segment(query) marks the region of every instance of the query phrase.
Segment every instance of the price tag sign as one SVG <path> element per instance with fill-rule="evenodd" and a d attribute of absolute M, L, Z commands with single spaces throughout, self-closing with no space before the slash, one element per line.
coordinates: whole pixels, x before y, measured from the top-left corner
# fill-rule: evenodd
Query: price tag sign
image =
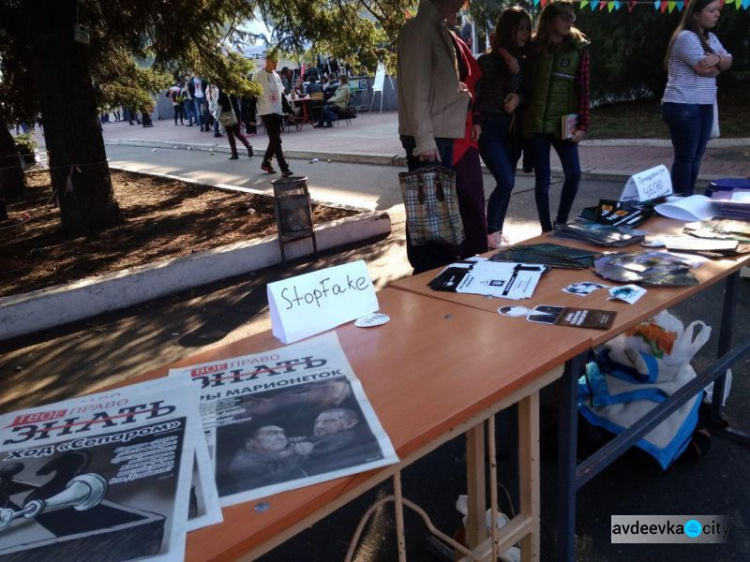
<path fill-rule="evenodd" d="M 627 182 L 619 201 L 627 201 L 642 202 L 673 194 L 670 174 L 665 165 L 658 166 L 638 173 L 630 177 Z"/>
<path fill-rule="evenodd" d="M 364 261 L 360 261 L 333 267 L 268 284 L 267 291 L 271 316 L 273 335 L 286 344 L 292 343 L 335 327 L 379 310 L 379 305 L 375 291 Z"/>

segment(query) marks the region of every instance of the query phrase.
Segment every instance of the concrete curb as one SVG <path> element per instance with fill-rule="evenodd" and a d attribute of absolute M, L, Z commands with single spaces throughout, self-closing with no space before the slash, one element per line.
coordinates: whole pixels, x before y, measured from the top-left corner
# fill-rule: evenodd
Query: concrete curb
<path fill-rule="evenodd" d="M 386 154 L 319 152 L 289 150 L 284 152 L 288 158 L 308 160 L 315 158 L 336 162 L 380 165 L 406 167 L 406 157 L 399 154 L 390 155 Z M 112 139 L 104 144 L 130 146 L 219 152 L 230 154 L 229 146 L 216 144 L 212 145 L 133 139 Z M 599 141 L 595 140 L 582 141 L 582 146 L 609 146 L 670 147 L 672 141 L 657 139 L 612 139 Z M 635 172 L 623 170 L 592 169 L 582 171 L 582 178 L 587 180 L 614 181 L 626 182 Z M 750 146 L 750 139 L 715 139 L 709 142 L 709 147 L 739 147 Z M 726 175 L 699 175 L 698 181 L 707 182 L 726 177 Z M 564 175 L 560 167 L 552 167 L 551 174 L 556 178 Z M 225 188 L 258 193 L 256 191 L 229 185 L 220 185 Z M 165 175 L 165 177 L 187 181 L 183 178 Z M 487 169 L 482 161 L 482 169 Z"/>
<path fill-rule="evenodd" d="M 586 147 L 629 147 L 652 148 L 672 148 L 671 140 L 667 139 L 591 139 L 581 141 L 581 146 Z M 715 138 L 708 141 L 708 148 L 726 148 L 745 147 L 750 146 L 750 138 Z"/>
<path fill-rule="evenodd" d="M 184 290 L 281 263 L 280 249 L 276 235 L 257 240 L 237 243 L 188 256 L 166 260 L 101 276 L 9 297 L 0 298 L 0 340 L 7 339 L 128 307 Z M 392 230 L 390 216 L 384 212 L 366 212 L 360 215 L 327 223 L 316 229 L 318 247 L 321 251 L 387 234 Z M 312 254 L 312 243 L 308 238 L 288 245 L 285 249 L 288 260 Z"/>
<path fill-rule="evenodd" d="M 313 158 L 345 163 L 357 163 L 381 165 L 399 165 L 400 156 L 396 154 L 391 155 L 385 154 L 363 153 L 351 152 L 347 153 L 316 151 L 284 150 L 285 156 L 290 159 L 296 159 L 309 160 Z M 231 153 L 230 148 L 224 143 L 207 144 L 203 143 L 194 143 L 172 142 L 157 140 L 125 139 L 104 140 L 106 145 L 136 146 L 141 147 L 163 149 L 190 150 L 206 152 Z"/>

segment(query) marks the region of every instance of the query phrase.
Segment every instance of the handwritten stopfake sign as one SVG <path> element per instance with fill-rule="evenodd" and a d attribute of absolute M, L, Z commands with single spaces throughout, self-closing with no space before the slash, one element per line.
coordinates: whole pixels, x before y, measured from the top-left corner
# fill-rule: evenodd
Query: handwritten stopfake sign
<path fill-rule="evenodd" d="M 375 291 L 364 261 L 360 261 L 333 267 L 268 284 L 267 291 L 271 316 L 273 335 L 286 344 L 292 343 L 335 327 L 379 310 L 379 305 Z"/>

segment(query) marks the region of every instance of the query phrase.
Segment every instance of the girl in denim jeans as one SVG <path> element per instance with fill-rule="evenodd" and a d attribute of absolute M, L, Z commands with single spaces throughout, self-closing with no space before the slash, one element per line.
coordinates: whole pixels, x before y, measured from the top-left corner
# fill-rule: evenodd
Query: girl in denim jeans
<path fill-rule="evenodd" d="M 694 0 L 685 7 L 682 19 L 671 39 L 665 62 L 668 72 L 668 81 L 662 101 L 662 115 L 669 128 L 674 150 L 674 158 L 671 172 L 674 192 L 688 195 L 692 194 L 700 168 L 701 161 L 712 129 L 714 118 L 719 114 L 714 110 L 716 102 L 716 75 L 732 67 L 732 57 L 724 48 L 714 34 L 710 32 L 718 22 L 721 5 L 719 0 Z"/>
<path fill-rule="evenodd" d="M 589 118 L 589 39 L 572 25 L 576 19 L 573 3 L 568 0 L 547 3 L 541 12 L 537 29 L 532 41 L 530 94 L 522 125 L 524 137 L 529 143 L 524 147 L 530 149 L 535 171 L 535 199 L 542 232 L 553 230 L 549 206 L 550 168 L 550 150 L 553 146 L 560 159 L 564 173 L 564 181 L 556 218 L 557 223 L 567 222 L 577 192 L 581 174 L 578 150 L 578 144 L 588 130 Z M 571 138 L 564 138 L 561 134 L 561 120 L 578 116 Z"/>
<path fill-rule="evenodd" d="M 475 110 L 479 115 L 478 124 L 482 126 L 479 140 L 479 152 L 497 184 L 490 196 L 487 207 L 487 220 L 488 246 L 493 249 L 508 244 L 508 238 L 503 233 L 503 227 L 515 181 L 515 171 L 521 152 L 520 117 L 519 107 L 527 94 L 526 56 L 531 32 L 531 18 L 523 8 L 515 6 L 503 11 L 495 28 L 491 50 L 479 57 L 478 62 L 482 72 L 477 88 Z"/>

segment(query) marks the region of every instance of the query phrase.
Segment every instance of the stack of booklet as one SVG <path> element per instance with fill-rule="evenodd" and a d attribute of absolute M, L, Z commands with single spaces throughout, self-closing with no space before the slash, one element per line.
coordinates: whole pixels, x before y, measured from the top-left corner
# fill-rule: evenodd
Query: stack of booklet
<path fill-rule="evenodd" d="M 722 218 L 739 220 L 744 221 L 750 221 L 750 191 L 746 190 L 736 190 L 734 191 L 717 191 L 711 195 L 711 200 L 715 205 L 718 210 L 718 215 Z"/>
<path fill-rule="evenodd" d="M 508 247 L 500 250 L 489 259 L 498 262 L 515 262 L 541 264 L 551 267 L 569 269 L 585 269 L 593 265 L 595 259 L 602 254 L 587 250 L 569 247 L 551 243 L 542 243 L 529 245 Z"/>
<path fill-rule="evenodd" d="M 696 222 L 686 224 L 683 229 L 686 233 L 698 238 L 722 240 L 734 240 L 741 244 L 746 244 L 750 243 L 750 223 L 742 221 L 717 219 L 715 220 Z"/>
<path fill-rule="evenodd" d="M 646 234 L 642 231 L 634 230 L 624 226 L 615 226 L 592 223 L 587 223 L 575 222 L 573 223 L 556 225 L 554 237 L 577 240 L 605 247 L 621 247 L 641 242 Z"/>
<path fill-rule="evenodd" d="M 651 251 L 643 252 L 614 253 L 605 255 L 597 260 L 595 264 L 595 272 L 603 278 L 614 281 L 628 283 L 640 283 L 654 285 L 687 286 L 699 284 L 697 278 L 689 271 L 700 266 L 708 260 L 695 256 L 681 256 L 664 252 Z"/>
<path fill-rule="evenodd" d="M 541 277 L 549 268 L 541 264 L 534 264 L 480 260 L 473 262 L 466 262 L 451 264 L 429 283 L 431 289 L 441 291 L 473 294 L 517 300 L 531 298 Z"/>

